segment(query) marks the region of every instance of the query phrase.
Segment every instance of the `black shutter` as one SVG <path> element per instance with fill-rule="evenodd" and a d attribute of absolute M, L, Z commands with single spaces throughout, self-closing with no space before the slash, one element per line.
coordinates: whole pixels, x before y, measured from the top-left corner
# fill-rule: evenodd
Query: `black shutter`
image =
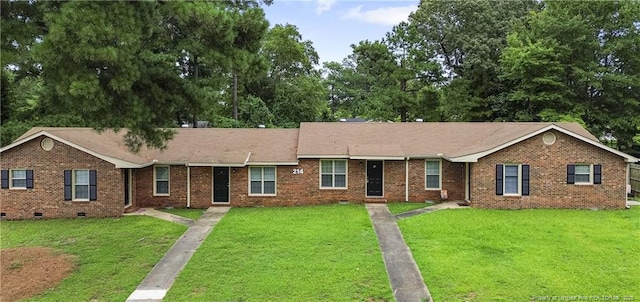
<path fill-rule="evenodd" d="M 26 170 L 26 188 L 29 189 L 33 189 L 34 185 L 34 175 L 33 170 Z"/>
<path fill-rule="evenodd" d="M 530 166 L 528 165 L 522 165 L 522 195 L 525 196 L 529 196 L 530 180 Z"/>
<path fill-rule="evenodd" d="M 90 197 L 90 201 L 94 201 L 97 200 L 97 179 L 96 170 L 90 170 L 89 173 L 89 179 L 90 191 L 89 195 Z"/>
<path fill-rule="evenodd" d="M 594 184 L 601 184 L 602 182 L 602 166 L 601 164 L 597 164 L 595 165 L 594 166 Z"/>
<path fill-rule="evenodd" d="M 497 166 L 496 164 L 496 195 L 503 195 L 503 166 L 502 164 L 498 164 Z"/>
<path fill-rule="evenodd" d="M 567 165 L 567 184 L 574 184 L 575 182 L 575 165 Z"/>
<path fill-rule="evenodd" d="M 8 189 L 9 187 L 9 171 L 7 170 L 1 170 L 1 188 L 4 189 Z"/>
<path fill-rule="evenodd" d="M 72 183 L 71 170 L 65 170 L 64 173 L 64 200 L 71 200 L 72 198 Z"/>

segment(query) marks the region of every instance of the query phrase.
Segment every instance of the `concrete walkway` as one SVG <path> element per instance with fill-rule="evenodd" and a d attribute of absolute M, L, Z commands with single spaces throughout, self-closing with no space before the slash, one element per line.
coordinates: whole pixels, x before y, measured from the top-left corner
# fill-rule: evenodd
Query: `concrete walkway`
<path fill-rule="evenodd" d="M 165 255 L 155 266 L 133 293 L 129 297 L 126 301 L 130 302 L 139 301 L 162 301 L 167 292 L 180 272 L 216 224 L 228 211 L 231 207 L 212 207 L 207 210 L 200 219 L 194 222 L 190 228 L 178 239 Z M 160 211 L 150 212 L 147 211 L 147 215 L 157 217 L 162 219 L 166 218 L 171 221 L 176 218 L 163 215 L 155 212 L 165 213 Z"/>
<path fill-rule="evenodd" d="M 640 206 L 640 201 L 628 200 L 627 199 L 626 205 L 629 206 Z"/>
<path fill-rule="evenodd" d="M 451 202 L 444 202 L 430 206 L 402 213 L 395 215 L 398 219 L 402 219 L 422 214 L 440 210 L 445 209 L 462 209 L 471 208 L 468 206 L 460 206 L 455 202 L 449 201 Z"/>
<path fill-rule="evenodd" d="M 172 222 L 185 225 L 190 227 L 195 224 L 195 220 L 161 211 L 151 208 L 142 208 L 137 211 L 131 213 L 127 213 L 124 215 L 145 215 Z"/>
<path fill-rule="evenodd" d="M 432 301 L 430 294 L 410 251 L 404 240 L 400 231 L 396 223 L 396 219 L 389 211 L 386 204 L 366 204 L 367 210 L 371 218 L 379 243 L 385 265 L 396 302 L 415 301 Z"/>

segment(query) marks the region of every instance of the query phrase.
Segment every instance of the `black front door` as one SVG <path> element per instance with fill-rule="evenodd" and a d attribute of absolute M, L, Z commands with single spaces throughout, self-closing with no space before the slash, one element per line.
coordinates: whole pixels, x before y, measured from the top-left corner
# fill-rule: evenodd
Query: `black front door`
<path fill-rule="evenodd" d="M 229 167 L 214 167 L 214 203 L 225 203 L 229 202 Z"/>
<path fill-rule="evenodd" d="M 367 196 L 374 197 L 379 197 L 383 196 L 383 161 L 367 161 Z"/>

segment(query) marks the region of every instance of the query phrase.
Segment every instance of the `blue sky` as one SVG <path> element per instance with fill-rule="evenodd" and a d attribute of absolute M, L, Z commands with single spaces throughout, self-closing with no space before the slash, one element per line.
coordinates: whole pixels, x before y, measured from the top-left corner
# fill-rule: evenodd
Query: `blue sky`
<path fill-rule="evenodd" d="M 402 21 L 406 21 L 409 13 L 417 9 L 419 0 L 378 1 L 374 0 L 274 0 L 272 5 L 264 8 L 266 16 L 271 25 L 289 23 L 297 26 L 304 40 L 311 40 L 320 58 L 320 62 L 333 61 L 340 62 L 351 53 L 350 45 L 363 40 L 378 40 L 383 38 L 392 27 Z"/>

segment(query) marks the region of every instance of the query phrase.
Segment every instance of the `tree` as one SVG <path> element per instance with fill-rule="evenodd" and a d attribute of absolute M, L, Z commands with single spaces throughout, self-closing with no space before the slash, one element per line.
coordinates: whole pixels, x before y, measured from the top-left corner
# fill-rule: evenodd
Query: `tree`
<path fill-rule="evenodd" d="M 426 45 L 428 56 L 441 60 L 445 77 L 451 81 L 443 89 L 444 98 L 443 111 L 447 113 L 446 120 L 491 120 L 499 117 L 494 115 L 496 98 L 502 91 L 498 78 L 499 68 L 499 59 L 512 23 L 524 17 L 537 6 L 535 1 L 491 1 L 487 0 L 475 1 L 456 1 L 422 0 L 418 8 L 408 19 Z M 445 91 L 453 88 L 455 91 Z"/>
<path fill-rule="evenodd" d="M 416 113 L 422 105 L 427 105 L 419 100 L 416 95 L 417 91 L 423 88 L 441 80 L 440 69 L 438 63 L 427 55 L 426 46 L 423 40 L 419 37 L 416 27 L 402 21 L 401 23 L 393 27 L 392 31 L 387 33 L 384 41 L 395 60 L 396 66 L 392 76 L 396 81 L 399 89 L 391 100 L 392 106 L 400 115 L 400 121 L 407 122 L 409 112 Z M 430 102 L 425 97 L 434 95 L 422 92 L 421 97 L 422 101 Z M 430 109 L 437 110 L 437 103 L 430 103 L 435 106 Z"/>
<path fill-rule="evenodd" d="M 217 100 L 225 82 L 221 76 L 232 72 L 249 52 L 258 50 L 253 45 L 261 39 L 259 27 L 267 23 L 256 1 L 142 2 L 95 2 L 71 1 L 61 4 L 59 9 L 45 13 L 48 31 L 36 49 L 37 59 L 43 66 L 45 86 L 54 105 L 91 122 L 96 129 L 127 129 L 126 142 L 134 151 L 143 144 L 162 148 L 173 133 L 169 128 L 175 125 L 175 118 L 185 115 L 193 117 L 207 106 L 206 101 Z"/>
<path fill-rule="evenodd" d="M 262 44 L 260 51 L 261 56 L 268 65 L 266 72 L 253 73 L 253 77 L 247 79 L 246 92 L 250 96 L 259 98 L 273 114 L 273 119 L 275 126 L 284 127 L 294 127 L 304 121 L 316 121 L 322 119 L 328 110 L 328 103 L 326 99 L 326 88 L 321 85 L 321 79 L 318 72 L 315 68 L 319 60 L 318 55 L 313 46 L 311 41 L 303 39 L 295 25 L 286 24 L 284 25 L 276 25 L 269 30 Z M 266 125 L 269 121 L 263 121 Z"/>
<path fill-rule="evenodd" d="M 631 150 L 634 136 L 638 133 L 640 110 L 640 62 L 636 51 L 640 45 L 640 2 L 624 2 L 570 3 L 559 1 L 547 1 L 542 11 L 531 15 L 510 34 L 508 46 L 502 55 L 503 77 L 509 84 L 505 87 L 513 110 L 527 112 L 520 119 L 564 120 L 569 119 L 582 120 L 592 132 L 599 136 L 609 133 L 616 137 L 620 150 Z"/>

